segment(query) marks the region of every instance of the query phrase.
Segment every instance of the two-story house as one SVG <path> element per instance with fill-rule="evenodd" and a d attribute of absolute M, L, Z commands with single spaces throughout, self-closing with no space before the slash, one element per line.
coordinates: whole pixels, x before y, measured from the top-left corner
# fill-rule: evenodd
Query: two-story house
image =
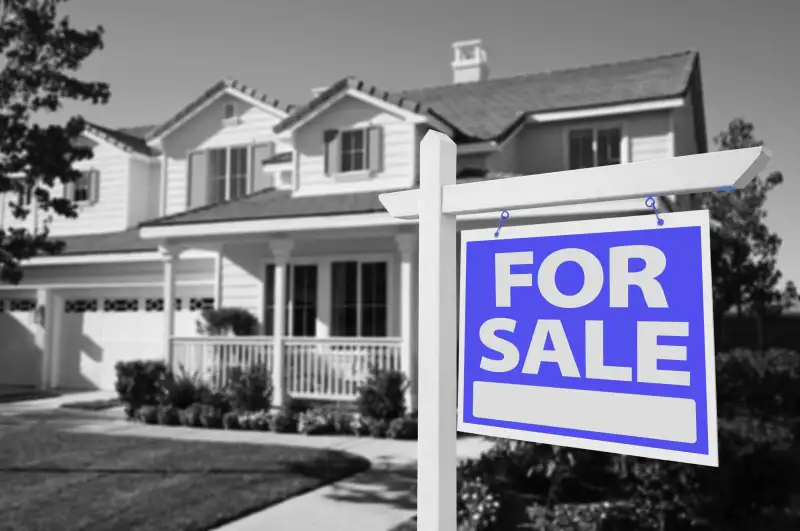
<path fill-rule="evenodd" d="M 85 137 L 95 146 L 95 159 L 85 163 L 86 179 L 65 191 L 82 206 L 78 220 L 54 220 L 52 234 L 67 241 L 64 255 L 30 260 L 22 286 L 2 288 L 0 382 L 62 388 L 113 388 L 115 361 L 136 358 L 164 358 L 193 370 L 266 361 L 292 397 L 349 398 L 368 363 L 402 368 L 413 380 L 416 373 L 416 222 L 392 220 L 377 198 L 380 193 L 417 187 L 419 143 L 428 130 L 442 131 L 457 142 L 459 179 L 466 181 L 555 172 L 700 153 L 707 151 L 699 57 L 694 52 L 505 78 L 489 78 L 487 55 L 479 40 L 454 44 L 453 83 L 444 86 L 388 92 L 349 76 L 315 92 L 304 106 L 290 106 L 230 79 L 218 82 L 162 124 L 143 130 L 88 127 Z M 260 318 L 260 336 L 200 338 L 194 326 L 198 311 L 211 306 L 246 308 Z M 643 200 L 511 212 L 511 224 L 649 212 Z M 476 215 L 458 219 L 462 227 L 496 224 L 498 216 Z"/>

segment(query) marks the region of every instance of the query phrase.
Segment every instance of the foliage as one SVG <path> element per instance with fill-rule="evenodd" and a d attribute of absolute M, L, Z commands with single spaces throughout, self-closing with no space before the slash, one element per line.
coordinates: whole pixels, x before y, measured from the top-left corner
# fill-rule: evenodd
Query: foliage
<path fill-rule="evenodd" d="M 198 322 L 198 327 L 200 332 L 205 335 L 214 336 L 226 335 L 231 332 L 237 336 L 250 336 L 258 334 L 258 318 L 246 309 L 233 307 L 231 308 L 207 309 L 202 311 L 201 315 L 202 320 Z"/>
<path fill-rule="evenodd" d="M 154 405 L 142 405 L 138 410 L 136 414 L 138 419 L 139 420 L 147 424 L 157 424 L 159 419 L 158 416 L 158 407 Z"/>
<path fill-rule="evenodd" d="M 168 426 L 173 426 L 178 425 L 180 421 L 177 409 L 171 406 L 159 405 L 157 409 L 157 416 L 158 424 Z"/>
<path fill-rule="evenodd" d="M 777 257 L 781 244 L 781 238 L 769 230 L 764 221 L 767 215 L 765 205 L 768 193 L 784 182 L 781 172 L 773 171 L 765 177 L 758 176 L 744 189 L 730 192 L 703 194 L 699 197 L 699 206 L 708 209 L 713 221 L 711 232 L 712 267 L 714 282 L 714 307 L 720 324 L 719 316 L 734 308 L 739 314 L 757 317 L 778 313 L 796 303 L 798 299 L 796 287 L 791 281 L 781 288 L 782 273 L 777 269 Z M 719 133 L 714 139 L 719 150 L 728 150 L 762 146 L 763 142 L 754 137 L 754 125 L 738 117 L 730 122 L 727 129 Z"/>
<path fill-rule="evenodd" d="M 224 427 L 222 421 L 224 413 L 222 409 L 213 405 L 203 405 L 200 411 L 200 423 L 203 427 L 216 429 Z"/>
<path fill-rule="evenodd" d="M 183 409 L 200 400 L 202 395 L 207 392 L 207 387 L 201 381 L 196 373 L 190 374 L 182 367 L 177 375 L 169 371 L 159 385 L 159 400 L 161 404 L 172 406 L 179 409 Z"/>
<path fill-rule="evenodd" d="M 202 409 L 202 405 L 198 403 L 195 403 L 183 410 L 180 410 L 179 415 L 180 424 L 187 427 L 198 427 L 202 425 L 200 420 Z"/>
<path fill-rule="evenodd" d="M 25 220 L 34 207 L 47 216 L 77 217 L 77 211 L 72 200 L 52 194 L 52 188 L 59 183 L 70 183 L 81 177 L 81 172 L 74 168 L 75 162 L 92 158 L 92 149 L 77 142 L 85 127 L 85 121 L 79 116 L 70 118 L 65 124 L 44 127 L 34 122 L 42 113 L 56 112 L 69 100 L 94 104 L 106 104 L 110 95 L 108 84 L 80 80 L 74 75 L 81 67 L 84 61 L 103 46 L 103 27 L 82 31 L 73 27 L 68 17 L 59 16 L 57 7 L 67 0 L 1 0 L 0 6 L 0 132 L 0 193 L 18 193 L 19 199 L 12 203 L 10 211 L 16 219 Z M 19 228 L 0 228 L 0 282 L 19 283 L 23 277 L 22 261 L 38 255 L 60 253 L 64 243 L 49 239 L 49 221 L 33 232 Z M 31 199 L 29 203 L 23 197 Z"/>
<path fill-rule="evenodd" d="M 271 407 L 272 397 L 272 387 L 270 375 L 265 366 L 254 366 L 245 371 L 238 370 L 231 382 L 229 389 L 231 406 L 234 410 L 243 411 L 252 411 L 267 410 Z"/>
<path fill-rule="evenodd" d="M 131 362 L 118 362 L 115 367 L 116 373 L 115 387 L 121 401 L 130 407 L 125 410 L 134 412 L 143 405 L 158 405 L 162 383 L 167 377 L 167 369 L 165 363 L 158 361 L 133 361 Z"/>
<path fill-rule="evenodd" d="M 225 429 L 232 430 L 241 429 L 241 425 L 239 421 L 239 414 L 233 411 L 231 411 L 222 416 L 222 424 Z"/>
<path fill-rule="evenodd" d="M 402 417 L 406 409 L 405 399 L 406 381 L 405 375 L 399 371 L 383 371 L 373 366 L 367 379 L 359 389 L 357 400 L 358 411 L 363 417 L 387 422 L 395 418 Z"/>
<path fill-rule="evenodd" d="M 393 439 L 408 440 L 416 440 L 418 437 L 418 421 L 410 416 L 395 418 L 389 424 L 386 433 L 386 437 Z"/>

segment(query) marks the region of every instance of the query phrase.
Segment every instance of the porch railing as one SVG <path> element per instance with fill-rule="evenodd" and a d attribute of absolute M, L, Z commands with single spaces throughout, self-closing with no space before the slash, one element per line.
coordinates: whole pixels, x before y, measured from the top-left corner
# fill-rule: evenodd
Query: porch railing
<path fill-rule="evenodd" d="M 339 400 L 352 400 L 356 398 L 359 386 L 365 381 L 371 366 L 384 370 L 402 370 L 401 338 L 284 338 L 282 344 L 285 390 L 291 398 Z M 246 370 L 254 366 L 265 366 L 272 373 L 274 369 L 274 338 L 259 336 L 255 337 L 178 337 L 172 339 L 172 361 L 173 369 L 195 374 L 214 387 L 223 387 L 231 381 L 237 369 Z"/>

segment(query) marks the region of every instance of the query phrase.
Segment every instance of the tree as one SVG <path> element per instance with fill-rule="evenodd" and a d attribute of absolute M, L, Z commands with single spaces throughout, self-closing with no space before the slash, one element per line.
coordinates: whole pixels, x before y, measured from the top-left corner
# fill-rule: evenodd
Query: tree
<path fill-rule="evenodd" d="M 780 171 L 773 171 L 765 177 L 759 175 L 744 189 L 731 192 L 705 194 L 701 196 L 701 206 L 708 209 L 712 218 L 711 241 L 715 317 L 721 330 L 721 317 L 734 308 L 740 316 L 744 315 L 755 317 L 758 324 L 759 345 L 763 344 L 762 323 L 763 317 L 780 313 L 798 300 L 797 291 L 791 280 L 781 289 L 782 274 L 777 266 L 777 255 L 781 245 L 780 237 L 769 230 L 764 221 L 767 215 L 765 205 L 768 193 L 784 181 Z M 762 146 L 763 142 L 754 137 L 754 125 L 738 117 L 731 121 L 727 128 L 714 138 L 718 149 L 725 150 Z"/>
<path fill-rule="evenodd" d="M 14 198 L 10 203 L 10 212 L 16 219 L 25 220 L 35 208 L 48 217 L 55 215 L 74 218 L 77 214 L 74 203 L 51 192 L 55 184 L 72 182 L 82 176 L 73 163 L 92 158 L 92 149 L 77 142 L 86 125 L 80 115 L 68 119 L 64 125 L 41 126 L 33 122 L 39 113 L 54 112 L 61 109 L 65 100 L 106 104 L 110 95 L 108 84 L 101 82 L 80 80 L 75 75 L 85 60 L 95 51 L 102 48 L 103 27 L 81 31 L 73 28 L 68 17 L 58 15 L 57 8 L 68 0 L 0 0 L 0 193 Z M 59 253 L 64 243 L 49 239 L 48 221 L 41 226 L 30 230 L 19 228 L 0 228 L 0 282 L 18 283 L 23 277 L 23 260 L 39 255 Z"/>

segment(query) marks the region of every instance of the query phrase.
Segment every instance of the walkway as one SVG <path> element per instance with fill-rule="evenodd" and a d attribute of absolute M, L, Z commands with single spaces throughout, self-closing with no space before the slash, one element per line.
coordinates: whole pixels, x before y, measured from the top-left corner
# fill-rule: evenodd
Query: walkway
<path fill-rule="evenodd" d="M 416 511 L 415 487 L 416 475 L 416 442 L 339 436 L 310 436 L 247 431 L 206 430 L 194 428 L 150 426 L 120 420 L 99 420 L 83 423 L 73 431 L 101 433 L 118 436 L 163 437 L 177 439 L 238 443 L 269 444 L 323 448 L 345 451 L 365 457 L 373 463 L 370 470 L 339 482 L 291 499 L 219 528 L 217 531 L 262 531 L 266 529 L 278 529 L 282 531 L 317 529 L 328 531 L 350 531 L 354 529 L 368 531 L 386 531 L 414 515 Z M 482 438 L 465 438 L 458 441 L 458 453 L 461 458 L 477 457 L 492 445 Z"/>

